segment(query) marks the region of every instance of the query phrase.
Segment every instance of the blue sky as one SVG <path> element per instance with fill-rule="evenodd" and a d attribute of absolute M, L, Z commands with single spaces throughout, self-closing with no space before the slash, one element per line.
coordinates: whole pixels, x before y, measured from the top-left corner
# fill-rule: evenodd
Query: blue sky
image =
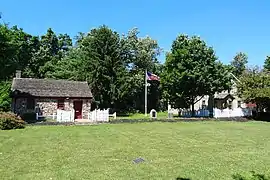
<path fill-rule="evenodd" d="M 270 0 L 228 0 L 223 2 L 215 0 L 202 1 L 202 0 L 143 0 L 130 1 L 118 0 L 105 0 L 101 1 L 87 0 L 42 0 L 0 0 L 0 11 L 5 22 L 11 25 L 17 25 L 30 34 L 39 35 L 44 34 L 50 26 L 57 33 L 68 33 L 72 38 L 79 32 L 87 32 L 92 28 L 97 27 L 104 24 L 120 33 L 125 33 L 130 29 L 134 27 L 139 28 L 141 36 L 148 35 L 157 40 L 160 46 L 166 50 L 170 50 L 172 41 L 181 33 L 192 35 L 198 35 L 207 42 L 208 46 L 213 46 L 219 59 L 225 63 L 229 63 L 237 52 L 241 51 L 247 53 L 250 65 L 262 65 L 266 56 L 270 54 Z M 164 56 L 160 56 L 160 60 L 164 63 Z"/>

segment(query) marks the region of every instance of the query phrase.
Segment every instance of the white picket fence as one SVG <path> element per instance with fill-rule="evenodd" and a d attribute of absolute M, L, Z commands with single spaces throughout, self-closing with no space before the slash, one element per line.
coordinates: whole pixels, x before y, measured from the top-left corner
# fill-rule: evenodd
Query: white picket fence
<path fill-rule="evenodd" d="M 88 116 L 88 120 L 91 122 L 108 122 L 109 120 L 109 109 L 104 110 L 96 109 L 96 110 L 89 112 Z"/>
<path fill-rule="evenodd" d="M 92 111 L 88 113 L 88 119 L 84 119 L 84 122 L 108 122 L 109 120 L 109 116 L 113 116 L 111 117 L 116 118 L 116 113 L 110 115 L 109 113 L 109 109 L 105 110 L 95 109 L 97 110 Z M 74 110 L 70 111 L 61 110 L 57 110 L 57 122 L 74 122 Z"/>
<path fill-rule="evenodd" d="M 216 108 L 215 107 L 213 114 L 215 118 L 219 118 L 234 117 L 239 117 L 250 116 L 252 115 L 252 111 L 250 109 L 244 108 L 226 109 L 221 110 Z M 195 116 L 198 117 L 208 117 L 209 115 L 209 110 L 204 110 L 203 109 L 195 111 Z M 192 113 L 190 110 L 182 110 L 181 112 L 181 116 L 186 117 L 191 117 Z"/>
<path fill-rule="evenodd" d="M 57 122 L 74 122 L 74 111 L 70 111 L 60 110 L 58 108 L 57 113 Z"/>
<path fill-rule="evenodd" d="M 215 118 L 226 117 L 237 117 L 252 116 L 252 111 L 250 109 L 246 108 L 236 108 L 234 109 L 226 109 L 222 110 L 218 109 L 214 109 L 214 116 Z"/>

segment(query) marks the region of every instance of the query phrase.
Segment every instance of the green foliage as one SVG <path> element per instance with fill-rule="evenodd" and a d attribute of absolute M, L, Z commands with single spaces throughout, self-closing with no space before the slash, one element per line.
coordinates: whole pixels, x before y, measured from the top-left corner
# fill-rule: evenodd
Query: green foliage
<path fill-rule="evenodd" d="M 158 63 L 157 56 L 160 54 L 161 50 L 157 42 L 149 37 L 141 38 L 138 37 L 139 32 L 137 28 L 134 28 L 130 30 L 126 36 L 124 35 L 121 40 L 121 50 L 126 62 L 128 65 L 128 69 L 135 74 L 141 71 L 146 69 L 150 70 L 154 69 L 157 63 Z"/>
<path fill-rule="evenodd" d="M 241 52 L 240 53 L 236 53 L 238 54 L 236 55 L 231 63 L 231 64 L 233 71 L 232 73 L 236 76 L 239 77 L 242 75 L 246 68 L 246 64 L 248 63 L 248 58 L 246 54 Z"/>
<path fill-rule="evenodd" d="M 105 26 L 101 26 L 100 28 L 96 29 L 92 29 L 82 41 L 79 45 L 79 47 L 82 51 L 82 64 L 81 73 L 83 73 L 83 79 L 86 79 L 89 83 L 91 87 L 93 93 L 96 100 L 100 102 L 100 107 L 103 108 L 114 107 L 119 101 L 119 99 L 123 98 L 126 94 L 128 90 L 125 85 L 126 79 L 128 76 L 128 72 L 125 66 L 125 62 L 121 55 L 120 42 L 120 38 L 117 32 L 112 31 L 112 30 Z"/>
<path fill-rule="evenodd" d="M 84 76 L 85 78 L 84 74 L 80 73 L 83 68 L 82 60 L 81 56 L 82 54 L 80 49 L 78 48 L 71 48 L 62 59 L 57 61 L 58 62 L 49 62 L 45 65 L 47 70 L 45 74 L 46 78 L 61 79 L 76 80 L 85 81 Z"/>
<path fill-rule="evenodd" d="M 16 55 L 16 50 L 15 46 L 18 44 L 14 43 L 14 35 L 13 37 L 14 32 L 8 26 L 0 24 L 0 64 L 2 65 L 0 68 L 0 81 L 8 79 L 12 74 L 12 73 L 16 67 L 16 61 L 14 57 L 15 53 Z"/>
<path fill-rule="evenodd" d="M 10 90 L 11 86 L 10 82 L 0 82 L 0 111 L 9 111 L 11 106 Z"/>
<path fill-rule="evenodd" d="M 256 69 L 252 69 L 244 73 L 240 79 L 241 83 L 238 83 L 237 87 L 238 89 L 238 95 L 242 98 L 247 102 L 255 102 L 259 108 L 261 110 L 265 108 L 270 108 L 270 77 L 268 73 Z"/>
<path fill-rule="evenodd" d="M 230 86 L 230 77 L 228 73 L 229 69 L 221 63 L 217 61 L 213 48 L 207 46 L 205 42 L 198 37 L 189 37 L 185 35 L 181 35 L 173 42 L 171 52 L 167 54 L 166 60 L 162 74 L 161 81 L 166 98 L 173 104 L 178 107 L 186 108 L 192 106 L 198 101 L 197 97 L 214 94 L 216 92 L 220 92 L 229 88 Z"/>
<path fill-rule="evenodd" d="M 264 63 L 264 70 L 266 71 L 270 71 L 270 56 L 267 56 Z"/>
<path fill-rule="evenodd" d="M 25 122 L 19 117 L 12 113 L 8 112 L 0 112 L 0 129 L 3 130 L 17 129 L 21 129 L 25 127 Z"/>
<path fill-rule="evenodd" d="M 40 45 L 36 53 L 34 54 L 33 54 L 29 75 L 31 75 L 35 77 L 42 78 L 49 76 L 50 76 L 50 74 L 54 72 L 55 66 L 59 65 L 57 63 L 62 60 L 62 58 L 66 56 L 68 52 L 72 45 L 72 41 L 70 37 L 66 34 L 61 34 L 58 36 L 55 34 L 51 28 L 49 28 L 46 34 L 42 36 L 41 37 L 40 41 Z"/>
<path fill-rule="evenodd" d="M 260 174 L 253 171 L 251 171 L 248 175 L 236 174 L 232 176 L 234 180 L 270 180 L 270 177 L 263 174 Z"/>
<path fill-rule="evenodd" d="M 99 102 L 99 108 L 111 108 L 117 111 L 124 110 L 128 110 L 143 109 L 144 99 L 144 76 L 145 68 L 154 72 L 161 69 L 157 63 L 157 59 L 156 57 L 160 51 L 157 42 L 148 37 L 144 38 L 138 38 L 138 29 L 133 29 L 125 36 L 120 37 L 118 33 L 105 26 L 100 26 L 102 27 L 92 29 L 89 33 L 86 34 L 80 33 L 74 47 L 69 50 L 63 58 L 55 62 L 51 61 L 45 65 L 50 65 L 51 69 L 46 71 L 46 77 L 59 79 L 82 80 L 87 80 L 92 90 L 95 100 Z M 157 107 L 159 95 L 159 84 L 153 82 L 149 92 L 149 102 L 155 107 Z"/>
<path fill-rule="evenodd" d="M 0 66 L 0 80 L 8 80 L 14 76 L 16 70 L 22 70 L 22 75 L 25 77 L 44 78 L 47 72 L 52 70 L 54 65 L 62 58 L 65 57 L 72 45 L 72 41 L 70 37 L 66 34 L 60 34 L 58 37 L 51 28 L 48 29 L 46 34 L 40 37 L 30 35 L 26 33 L 21 29 L 16 26 L 10 28 L 6 25 L 0 25 L 0 64 L 6 64 L 6 66 Z"/>
<path fill-rule="evenodd" d="M 16 26 L 14 26 L 10 28 L 6 25 L 4 25 L 0 24 L 0 64 L 5 64 L 5 66 L 1 66 L 0 69 L 0 80 L 8 80 L 14 76 L 16 70 L 20 69 L 24 72 L 29 64 L 31 64 L 31 60 L 33 55 L 36 52 L 38 44 L 38 38 L 34 36 L 32 36 L 26 33 L 21 29 L 20 29 Z"/>
<path fill-rule="evenodd" d="M 117 110 L 143 110 L 144 98 L 144 73 L 145 69 L 159 75 L 160 67 L 157 58 L 161 51 L 157 42 L 149 37 L 139 37 L 139 32 L 137 28 L 132 29 L 125 35 L 121 36 L 116 32 L 105 26 L 93 29 L 88 33 L 79 33 L 76 39 L 75 45 L 73 47 L 71 38 L 66 34 L 61 34 L 57 35 L 50 27 L 45 34 L 40 36 L 33 36 L 26 33 L 21 29 L 16 26 L 10 28 L 6 25 L 0 24 L 0 63 L 7 65 L 0 67 L 0 81 L 9 80 L 15 75 L 16 70 L 22 70 L 22 77 L 43 78 L 64 79 L 84 81 L 88 80 L 96 100 L 100 102 L 100 107 L 105 108 L 109 107 Z M 149 108 L 159 109 L 159 100 L 161 97 L 161 89 L 158 82 L 150 82 L 151 86 L 149 89 Z M 7 101 L 5 100 L 5 106 Z"/>

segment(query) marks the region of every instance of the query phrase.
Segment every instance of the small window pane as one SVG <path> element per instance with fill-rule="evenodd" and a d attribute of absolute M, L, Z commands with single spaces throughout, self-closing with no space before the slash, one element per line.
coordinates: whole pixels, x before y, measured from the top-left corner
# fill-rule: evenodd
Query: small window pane
<path fill-rule="evenodd" d="M 58 101 L 57 108 L 58 109 L 64 110 L 64 100 L 63 99 L 59 99 Z"/>
<path fill-rule="evenodd" d="M 238 108 L 241 108 L 241 101 L 238 101 Z"/>
<path fill-rule="evenodd" d="M 228 108 L 231 109 L 232 109 L 232 101 L 230 100 L 228 104 Z"/>

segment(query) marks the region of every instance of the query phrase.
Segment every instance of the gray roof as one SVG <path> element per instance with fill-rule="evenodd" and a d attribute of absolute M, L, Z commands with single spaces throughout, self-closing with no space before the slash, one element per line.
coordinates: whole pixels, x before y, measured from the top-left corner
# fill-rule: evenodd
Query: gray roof
<path fill-rule="evenodd" d="M 228 96 L 234 97 L 230 94 L 228 93 L 218 93 L 220 94 L 215 94 L 214 98 L 217 99 L 224 99 Z"/>
<path fill-rule="evenodd" d="M 21 78 L 14 78 L 13 80 L 12 87 L 12 91 L 18 91 L 21 93 L 25 93 L 33 96 L 42 97 L 60 97 L 87 98 L 91 98 L 93 97 L 90 89 L 87 82 L 74 81 L 62 80 L 42 79 L 22 78 Z"/>

